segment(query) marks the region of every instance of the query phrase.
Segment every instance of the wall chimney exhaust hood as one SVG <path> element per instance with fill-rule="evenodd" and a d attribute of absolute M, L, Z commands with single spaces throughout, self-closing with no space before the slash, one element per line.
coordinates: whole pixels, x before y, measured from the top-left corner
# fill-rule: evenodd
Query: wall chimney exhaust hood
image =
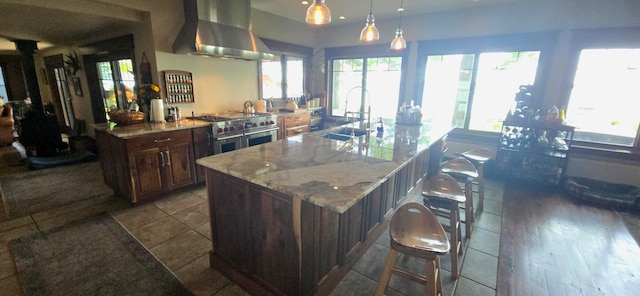
<path fill-rule="evenodd" d="M 274 55 L 270 53 L 268 48 L 258 37 L 254 36 L 251 30 L 251 0 L 183 0 L 185 16 L 185 22 L 173 45 L 173 53 L 200 55 L 247 60 L 273 59 Z"/>

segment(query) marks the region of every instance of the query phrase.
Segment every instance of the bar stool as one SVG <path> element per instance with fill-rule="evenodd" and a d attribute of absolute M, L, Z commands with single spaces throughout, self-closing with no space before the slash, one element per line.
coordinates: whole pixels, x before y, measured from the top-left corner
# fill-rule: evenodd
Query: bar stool
<path fill-rule="evenodd" d="M 483 210 L 485 185 L 484 181 L 483 164 L 490 159 L 492 154 L 490 150 L 486 148 L 477 149 L 466 151 L 458 154 L 473 163 L 476 167 L 478 171 L 478 178 L 477 178 L 479 202 L 476 211 L 481 213 Z"/>
<path fill-rule="evenodd" d="M 452 276 L 456 280 L 459 275 L 459 256 L 463 254 L 463 247 L 461 229 L 460 210 L 460 205 L 465 203 L 467 199 L 462 189 L 456 180 L 450 176 L 445 174 L 439 174 L 430 178 L 424 183 L 422 192 L 424 204 L 436 215 L 449 219 L 448 225 L 442 225 L 445 230 L 450 233 Z"/>
<path fill-rule="evenodd" d="M 449 175 L 459 182 L 464 183 L 464 193 L 466 197 L 466 200 L 464 204 L 465 214 L 465 234 L 468 239 L 471 235 L 474 219 L 473 192 L 472 185 L 474 180 L 478 178 L 478 172 L 475 166 L 468 160 L 462 157 L 458 157 L 448 161 L 442 165 L 441 172 Z"/>
<path fill-rule="evenodd" d="M 433 296 L 442 294 L 442 287 L 439 256 L 449 252 L 450 246 L 443 228 L 432 213 L 424 206 L 418 203 L 411 202 L 403 205 L 395 212 L 391 220 L 389 228 L 391 248 L 387 258 L 386 263 L 376 289 L 375 295 L 380 296 L 384 294 L 392 273 L 405 277 L 425 285 L 425 295 Z M 427 267 L 425 275 L 417 274 L 394 265 L 400 252 L 407 256 L 412 256 L 426 260 Z"/>

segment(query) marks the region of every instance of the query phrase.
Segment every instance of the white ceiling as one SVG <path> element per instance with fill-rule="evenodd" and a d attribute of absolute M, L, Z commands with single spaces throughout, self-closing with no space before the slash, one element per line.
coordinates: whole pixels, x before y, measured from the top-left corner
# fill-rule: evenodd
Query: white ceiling
<path fill-rule="evenodd" d="M 136 24 L 137 20 L 142 19 L 142 12 L 124 8 L 114 9 L 113 5 L 98 1 L 78 0 L 0 0 L 0 51 L 10 51 L 15 50 L 15 44 L 8 39 L 23 39 L 39 41 L 39 49 L 54 45 L 73 45 L 76 40 L 86 40 L 88 36 L 95 36 L 104 30 L 119 28 L 125 28 Z M 437 11 L 466 8 L 481 5 L 487 5 L 525 0 L 404 0 L 405 15 L 420 14 Z M 332 23 L 328 26 L 349 22 L 364 22 L 369 11 L 370 0 L 325 0 L 332 14 Z M 303 5 L 301 0 L 252 0 L 252 7 L 300 22 L 304 24 L 304 16 L 308 5 Z M 373 0 L 373 13 L 377 20 L 398 16 L 396 9 L 400 6 L 400 0 Z M 100 15 L 105 11 L 113 11 L 113 16 Z M 345 20 L 338 19 L 344 15 Z"/>

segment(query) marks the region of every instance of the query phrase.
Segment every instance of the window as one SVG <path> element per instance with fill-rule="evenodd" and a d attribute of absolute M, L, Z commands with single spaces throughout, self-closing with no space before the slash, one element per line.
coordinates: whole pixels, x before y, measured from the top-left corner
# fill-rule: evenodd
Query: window
<path fill-rule="evenodd" d="M 571 76 L 567 78 L 566 91 L 566 119 L 568 123 L 575 126 L 574 141 L 576 145 L 592 148 L 619 151 L 640 152 L 640 142 L 638 132 L 640 124 L 640 96 L 635 88 L 640 82 L 640 28 L 604 28 L 602 29 L 588 29 L 572 31 L 570 58 Z"/>
<path fill-rule="evenodd" d="M 344 116 L 349 112 L 359 113 L 368 112 L 368 108 L 371 107 L 371 118 L 395 118 L 399 100 L 402 57 L 379 57 L 377 58 L 338 59 L 332 60 L 331 99 L 331 116 Z M 353 115 L 359 118 L 358 114 Z"/>
<path fill-rule="evenodd" d="M 0 100 L 3 100 L 5 104 L 6 103 L 8 102 L 8 97 L 5 79 L 4 78 L 4 71 L 3 67 L 0 67 Z"/>
<path fill-rule="evenodd" d="M 135 98 L 134 90 L 135 88 L 135 78 L 133 74 L 133 64 L 131 59 L 120 59 L 122 60 L 117 60 L 98 62 L 96 66 L 98 70 L 98 76 L 101 88 L 105 111 L 107 116 L 109 111 L 114 108 L 123 109 L 128 109 L 129 105 Z"/>
<path fill-rule="evenodd" d="M 299 97 L 307 93 L 306 82 L 308 78 L 307 64 L 313 53 L 313 49 L 298 45 L 267 39 L 261 39 L 272 51 L 275 55 L 274 60 L 262 60 L 259 67 L 261 72 L 260 79 L 260 94 L 262 98 L 269 99 L 269 98 L 280 99 Z"/>
<path fill-rule="evenodd" d="M 502 123 L 513 104 L 515 96 L 521 85 L 538 85 L 541 68 L 545 63 L 544 55 L 555 42 L 556 33 L 538 33 L 533 34 L 498 36 L 448 40 L 425 41 L 420 43 L 419 50 L 423 74 L 420 103 L 423 107 L 423 120 L 433 122 L 450 124 L 464 130 L 495 133 L 500 131 Z"/>
<path fill-rule="evenodd" d="M 614 49 L 586 49 L 581 51 L 573 83 L 573 87 L 567 108 L 567 120 L 577 128 L 573 140 L 632 147 L 636 141 L 640 119 L 640 95 L 637 91 L 637 86 L 640 82 L 640 48 L 618 48 Z"/>
<path fill-rule="evenodd" d="M 520 85 L 529 85 L 534 84 L 540 55 L 539 51 L 525 51 L 521 52 L 487 52 L 472 54 L 463 54 L 428 56 L 425 71 L 425 80 L 422 101 L 425 106 L 425 119 L 435 122 L 449 122 L 453 125 L 460 127 L 468 126 L 469 130 L 492 132 L 500 132 L 502 122 L 513 103 L 514 97 Z"/>

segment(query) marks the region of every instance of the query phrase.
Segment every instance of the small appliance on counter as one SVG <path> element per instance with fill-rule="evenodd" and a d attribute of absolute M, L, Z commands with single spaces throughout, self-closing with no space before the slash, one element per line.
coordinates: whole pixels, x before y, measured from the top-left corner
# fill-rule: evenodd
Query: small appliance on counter
<path fill-rule="evenodd" d="M 252 102 L 250 101 L 245 101 L 243 105 L 243 114 L 254 114 L 255 112 L 254 106 Z"/>
<path fill-rule="evenodd" d="M 255 112 L 258 113 L 267 113 L 267 101 L 261 98 L 257 100 L 255 104 Z"/>
<path fill-rule="evenodd" d="M 289 100 L 285 106 L 285 110 L 286 109 L 290 111 L 294 111 L 298 109 L 298 104 L 293 100 Z"/>

